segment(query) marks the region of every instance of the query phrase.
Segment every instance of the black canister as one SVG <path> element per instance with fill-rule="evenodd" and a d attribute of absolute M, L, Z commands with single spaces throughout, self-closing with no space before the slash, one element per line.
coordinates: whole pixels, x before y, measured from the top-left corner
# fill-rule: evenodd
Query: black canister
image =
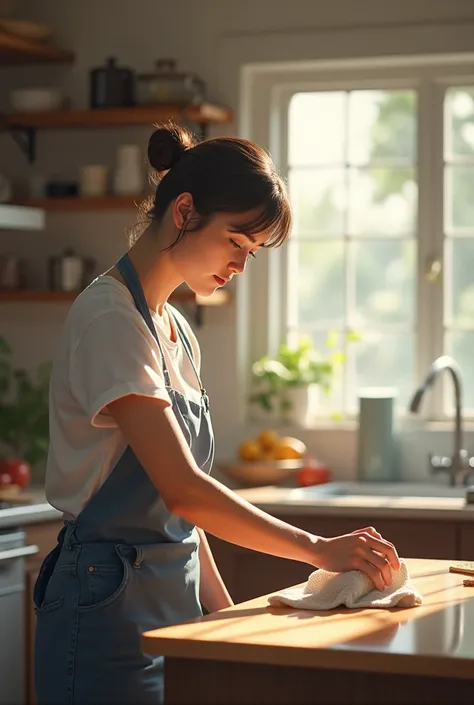
<path fill-rule="evenodd" d="M 90 71 L 90 108 L 129 107 L 135 105 L 135 72 L 131 69 L 117 66 L 115 58 L 111 57 L 107 59 L 105 66 L 95 68 Z"/>

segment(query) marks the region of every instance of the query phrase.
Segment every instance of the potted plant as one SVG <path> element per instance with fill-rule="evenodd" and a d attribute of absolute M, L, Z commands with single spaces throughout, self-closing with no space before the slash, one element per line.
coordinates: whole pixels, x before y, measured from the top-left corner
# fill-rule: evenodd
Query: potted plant
<path fill-rule="evenodd" d="M 44 363 L 38 367 L 35 381 L 32 375 L 24 369 L 17 369 L 12 366 L 11 359 L 12 351 L 5 339 L 0 337 L 0 484 L 9 484 L 8 476 L 12 484 L 24 487 L 28 485 L 31 479 L 32 467 L 46 458 L 49 441 L 49 409 L 48 400 L 51 363 Z"/>
<path fill-rule="evenodd" d="M 330 333 L 326 341 L 327 353 L 324 357 L 315 349 L 312 340 L 309 336 L 302 336 L 297 345 L 293 347 L 283 343 L 279 346 L 276 357 L 265 356 L 255 362 L 252 367 L 252 373 L 255 390 L 250 399 L 251 403 L 257 405 L 267 413 L 283 416 L 286 420 L 303 425 L 315 411 L 319 402 L 320 392 L 328 393 L 331 389 L 336 371 L 345 361 L 344 352 L 337 348 L 338 334 Z M 347 333 L 346 337 L 347 343 L 358 340 L 356 333 Z"/>

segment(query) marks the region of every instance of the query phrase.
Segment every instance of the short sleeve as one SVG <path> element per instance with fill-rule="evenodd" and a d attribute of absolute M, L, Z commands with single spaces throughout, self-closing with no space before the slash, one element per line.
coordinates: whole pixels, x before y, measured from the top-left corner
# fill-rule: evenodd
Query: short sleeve
<path fill-rule="evenodd" d="M 157 343 L 139 312 L 123 310 L 116 311 L 112 310 L 100 314 L 88 325 L 71 354 L 70 363 L 70 384 L 74 396 L 90 420 L 91 424 L 98 427 L 115 427 L 116 423 L 106 408 L 112 401 L 130 394 L 134 394 L 162 399 L 170 405 L 171 401 L 167 390 L 163 372 L 161 353 Z"/>

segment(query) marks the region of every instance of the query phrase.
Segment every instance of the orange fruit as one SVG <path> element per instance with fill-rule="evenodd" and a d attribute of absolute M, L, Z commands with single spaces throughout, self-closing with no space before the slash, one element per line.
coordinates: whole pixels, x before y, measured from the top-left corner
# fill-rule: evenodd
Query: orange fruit
<path fill-rule="evenodd" d="M 291 437 L 281 437 L 274 451 L 274 455 L 277 460 L 294 460 L 303 458 L 306 453 L 306 447 L 304 443 L 298 439 Z"/>
<path fill-rule="evenodd" d="M 257 440 L 261 447 L 265 450 L 273 450 L 277 445 L 279 441 L 279 437 L 277 433 L 272 430 L 266 429 L 261 432 L 258 437 Z"/>
<path fill-rule="evenodd" d="M 261 450 L 260 445 L 256 442 L 252 440 L 243 443 L 239 446 L 238 450 L 238 454 L 240 459 L 250 461 L 255 460 L 259 460 L 261 457 Z"/>

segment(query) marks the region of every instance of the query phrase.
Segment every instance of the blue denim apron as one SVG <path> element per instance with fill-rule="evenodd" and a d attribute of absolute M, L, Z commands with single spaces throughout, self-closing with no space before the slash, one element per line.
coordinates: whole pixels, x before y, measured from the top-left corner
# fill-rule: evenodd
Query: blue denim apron
<path fill-rule="evenodd" d="M 198 553 L 199 538 L 195 526 L 168 510 L 162 498 L 131 449 L 127 447 L 108 478 L 74 521 L 66 521 L 58 536 L 58 544 L 44 560 L 33 592 L 37 622 L 35 641 L 35 683 L 39 705 L 156 705 L 163 701 L 163 658 L 143 653 L 140 644 L 142 633 L 148 630 L 197 618 L 202 614 L 199 593 L 200 575 Z M 194 365 L 191 346 L 177 318 L 174 320 L 178 334 L 195 370 L 201 390 L 200 404 L 188 399 L 172 388 L 164 357 L 139 279 L 129 258 L 126 254 L 117 264 L 139 310 L 160 347 L 165 381 L 175 415 L 198 465 L 206 473 L 210 472 L 214 454 L 214 442 L 207 395 Z M 163 467 L 161 472 L 172 472 L 173 468 Z"/>

